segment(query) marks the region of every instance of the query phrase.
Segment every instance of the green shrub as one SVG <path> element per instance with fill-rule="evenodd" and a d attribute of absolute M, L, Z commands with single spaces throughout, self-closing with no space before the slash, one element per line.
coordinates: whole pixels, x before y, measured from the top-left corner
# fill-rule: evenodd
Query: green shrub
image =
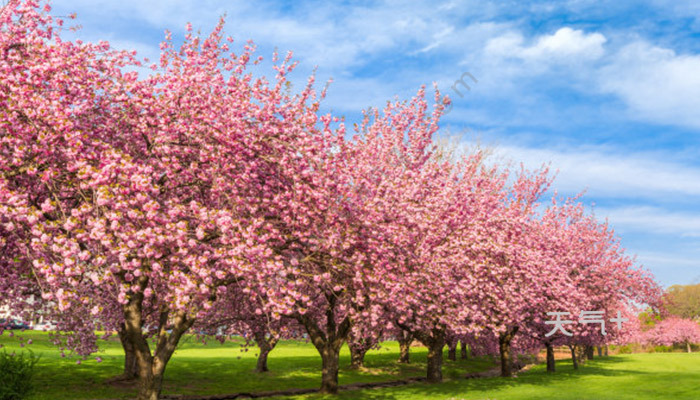
<path fill-rule="evenodd" d="M 673 346 L 669 346 L 657 345 L 658 346 L 654 346 L 654 352 L 662 352 L 666 353 L 669 352 L 673 352 L 674 350 Z"/>
<path fill-rule="evenodd" d="M 631 354 L 632 352 L 632 346 L 628 344 L 624 345 L 618 347 L 619 350 L 618 354 Z"/>
<path fill-rule="evenodd" d="M 40 358 L 34 355 L 30 350 L 27 354 L 23 352 L 18 355 L 14 353 L 8 354 L 4 349 L 0 354 L 0 400 L 22 400 L 32 391 L 33 387 L 32 379 L 34 374 L 34 367 Z"/>

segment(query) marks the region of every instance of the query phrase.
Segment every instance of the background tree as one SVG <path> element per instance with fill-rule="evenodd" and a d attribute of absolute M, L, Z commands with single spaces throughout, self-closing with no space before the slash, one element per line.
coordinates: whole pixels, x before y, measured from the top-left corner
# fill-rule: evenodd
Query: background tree
<path fill-rule="evenodd" d="M 681 318 L 689 319 L 700 320 L 700 284 L 693 285 L 674 285 L 668 288 L 663 298 L 663 305 L 665 309 L 669 314 L 677 316 Z"/>
<path fill-rule="evenodd" d="M 646 332 L 647 342 L 657 345 L 671 346 L 676 344 L 685 346 L 688 353 L 691 353 L 691 344 L 700 343 L 700 325 L 692 320 L 671 316 L 656 324 L 652 330 Z"/>

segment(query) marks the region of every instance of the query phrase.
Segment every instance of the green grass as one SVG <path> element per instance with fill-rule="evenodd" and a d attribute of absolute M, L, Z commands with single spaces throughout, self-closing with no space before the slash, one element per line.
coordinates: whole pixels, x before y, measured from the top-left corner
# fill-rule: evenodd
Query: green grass
<path fill-rule="evenodd" d="M 320 386 L 321 359 L 316 350 L 311 344 L 301 341 L 282 341 L 270 354 L 268 361 L 270 372 L 262 374 L 253 373 L 257 358 L 256 348 L 242 349 L 241 342 L 228 342 L 223 345 L 216 341 L 203 345 L 188 336 L 180 345 L 169 363 L 166 371 L 163 394 L 208 395 L 255 391 L 280 390 L 292 388 L 316 388 Z M 103 382 L 121 373 L 123 364 L 123 353 L 117 340 L 103 341 L 100 346 L 101 351 L 77 366 L 75 358 L 62 358 L 59 351 L 49 343 L 47 333 L 28 331 L 18 335 L 33 340 L 33 344 L 20 349 L 17 338 L 9 338 L 7 333 L 0 335 L 0 342 L 8 351 L 30 349 L 41 356 L 36 375 L 37 394 L 30 398 L 34 400 L 89 399 L 128 399 L 134 396 L 135 391 L 122 385 L 108 385 Z M 398 356 L 398 344 L 394 342 L 385 342 L 381 349 L 368 351 L 363 370 L 349 370 L 350 356 L 346 345 L 341 351 L 339 381 L 341 385 L 358 382 L 379 382 L 425 375 L 427 348 L 412 348 L 411 356 L 412 362 L 408 365 L 396 363 Z M 443 372 L 446 378 L 458 378 L 466 373 L 486 370 L 493 366 L 491 359 L 474 359 L 465 361 L 446 362 Z M 104 361 L 97 363 L 94 356 L 99 356 Z"/>
<path fill-rule="evenodd" d="M 444 375 L 445 382 L 437 385 L 417 384 L 400 387 L 341 392 L 337 399 L 490 399 L 700 399 L 700 353 L 655 353 L 612 356 L 589 361 L 576 372 L 567 360 L 557 362 L 557 373 L 549 375 L 541 364 L 513 379 L 492 378 L 461 379 L 468 372 L 482 371 L 493 367 L 492 360 L 485 358 L 453 362 L 445 359 Z M 269 357 L 269 373 L 255 374 L 256 349 L 241 351 L 241 342 L 228 342 L 224 346 L 215 341 L 204 346 L 189 338 L 181 344 L 166 370 L 164 394 L 207 395 L 294 388 L 317 388 L 320 383 L 320 358 L 313 346 L 306 342 L 288 341 L 280 343 Z M 92 358 L 77 366 L 74 358 L 61 358 L 59 352 L 48 342 L 46 333 L 26 332 L 22 336 L 33 339 L 34 344 L 25 346 L 41 356 L 36 375 L 37 392 L 29 399 L 126 399 L 134 397 L 134 390 L 127 387 L 104 384 L 105 380 L 121 373 L 123 359 L 118 341 L 102 341 L 99 355 L 104 362 L 98 363 Z M 358 371 L 349 369 L 349 354 L 346 346 L 341 353 L 340 384 L 394 380 L 425 375 L 426 348 L 412 348 L 412 363 L 408 365 L 398 364 L 398 344 L 389 341 L 378 350 L 367 353 L 365 369 Z M 6 334 L 0 336 L 0 342 L 9 351 L 20 351 L 17 338 L 11 338 Z M 319 394 L 287 398 L 315 400 L 327 398 Z"/>
<path fill-rule="evenodd" d="M 336 399 L 422 399 L 459 400 L 463 399 L 486 400 L 509 400 L 552 399 L 558 400 L 609 399 L 621 400 L 658 399 L 682 399 L 695 400 L 700 399 L 700 353 L 642 353 L 605 357 L 588 361 L 577 371 L 573 370 L 570 360 L 557 361 L 557 373 L 548 375 L 544 365 L 540 364 L 512 379 L 494 378 L 485 378 L 465 380 L 454 380 L 437 385 L 419 384 L 393 388 L 367 390 L 341 393 Z M 320 395 L 296 396 L 294 399 L 317 399 L 329 398 Z"/>

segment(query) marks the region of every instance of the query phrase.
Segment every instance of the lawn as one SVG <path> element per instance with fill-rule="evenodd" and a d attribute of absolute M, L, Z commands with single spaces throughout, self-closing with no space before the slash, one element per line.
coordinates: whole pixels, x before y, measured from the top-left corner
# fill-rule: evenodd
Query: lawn
<path fill-rule="evenodd" d="M 570 361 L 558 361 L 556 374 L 548 375 L 541 364 L 513 379 L 490 378 L 463 380 L 465 373 L 487 370 L 494 365 L 486 358 L 454 361 L 445 360 L 445 382 L 439 385 L 417 384 L 400 387 L 341 392 L 338 399 L 518 399 L 700 399 L 700 353 L 656 353 L 612 356 L 589 361 L 578 371 L 573 370 Z M 169 365 L 166 373 L 164 394 L 207 395 L 295 388 L 316 388 L 320 382 L 320 359 L 312 345 L 304 342 L 289 341 L 281 342 L 269 357 L 270 373 L 254 374 L 256 355 L 255 347 L 244 352 L 240 342 L 211 342 L 205 346 L 188 337 L 180 346 Z M 37 391 L 31 399 L 130 399 L 135 392 L 128 387 L 104 384 L 105 380 L 120 373 L 123 360 L 119 343 L 115 341 L 102 342 L 99 356 L 104 360 L 99 364 L 92 358 L 77 365 L 74 358 L 61 358 L 60 353 L 48 342 L 46 333 L 26 332 L 22 335 L 35 343 L 25 347 L 41 355 L 36 377 Z M 366 357 L 366 368 L 359 371 L 349 369 L 349 353 L 345 347 L 341 354 L 340 384 L 393 380 L 424 375 L 426 348 L 412 348 L 412 363 L 408 365 L 398 364 L 398 344 L 388 341 L 378 350 L 371 350 Z M 0 336 L 0 342 L 9 351 L 20 351 L 17 338 L 10 338 L 6 333 Z M 286 398 L 289 399 L 323 399 L 319 394 Z"/>
<path fill-rule="evenodd" d="M 422 399 L 459 400 L 463 399 L 486 400 L 528 400 L 532 399 L 593 400 L 613 399 L 617 400 L 662 399 L 700 399 L 700 353 L 642 353 L 605 357 L 588 361 L 577 371 L 573 370 L 570 360 L 557 361 L 557 373 L 551 375 L 546 373 L 545 366 L 540 364 L 512 379 L 494 378 L 485 378 L 465 380 L 453 380 L 437 385 L 417 384 L 394 388 L 376 389 L 341 393 L 337 399 Z M 324 399 L 319 395 L 293 397 L 297 400 Z"/>

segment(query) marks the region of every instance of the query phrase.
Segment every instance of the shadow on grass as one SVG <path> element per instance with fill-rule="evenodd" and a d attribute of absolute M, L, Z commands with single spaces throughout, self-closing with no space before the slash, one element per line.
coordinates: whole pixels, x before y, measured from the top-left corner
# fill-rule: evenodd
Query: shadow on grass
<path fill-rule="evenodd" d="M 391 400 L 395 399 L 441 397 L 447 399 L 453 398 L 458 399 L 460 393 L 474 395 L 483 393 L 484 398 L 490 398 L 494 391 L 512 389 L 521 386 L 539 386 L 543 387 L 562 382 L 570 383 L 587 376 L 599 376 L 614 377 L 619 376 L 636 377 L 641 381 L 645 380 L 650 373 L 624 369 L 609 369 L 609 366 L 625 362 L 621 357 L 609 357 L 605 359 L 597 359 L 580 366 L 578 370 L 574 370 L 570 360 L 562 360 L 557 362 L 557 373 L 547 373 L 545 364 L 538 364 L 528 371 L 522 372 L 512 378 L 492 377 L 468 379 L 460 378 L 447 380 L 441 384 L 418 383 L 405 386 L 398 390 L 376 389 L 364 390 L 360 392 L 351 390 L 341 391 L 337 397 L 316 394 L 304 398 L 317 400 L 324 399 L 350 399 L 359 398 L 371 400 L 386 399 Z M 273 397 L 278 400 L 284 397 Z"/>
<path fill-rule="evenodd" d="M 277 390 L 319 388 L 321 380 L 321 360 L 319 356 L 305 356 L 274 358 L 272 353 L 268 362 L 270 371 L 262 374 L 254 373 L 256 360 L 251 358 L 238 360 L 225 359 L 213 359 L 203 364 L 202 359 L 182 357 L 173 360 L 166 373 L 163 393 L 191 395 L 222 394 L 236 392 L 251 392 L 266 391 L 273 387 Z M 367 357 L 364 369 L 350 369 L 350 356 L 340 356 L 339 384 L 384 382 L 412 378 L 421 378 L 425 376 L 426 362 L 425 355 L 417 354 L 409 365 L 396 362 L 397 355 L 393 353 L 380 353 Z M 479 359 L 445 362 L 443 374 L 448 379 L 462 378 L 469 372 L 478 372 L 486 370 L 494 366 L 490 359 Z M 182 384 L 186 382 L 197 382 L 193 384 Z"/>
<path fill-rule="evenodd" d="M 444 357 L 443 372 L 446 381 L 440 385 L 415 383 L 399 387 L 342 391 L 335 399 L 377 399 L 434 398 L 443 400 L 469 394 L 469 398 L 491 398 L 500 391 L 520 392 L 530 386 L 535 386 L 547 393 L 547 386 L 564 387 L 563 382 L 569 382 L 576 388 L 584 377 L 628 377 L 631 384 L 624 389 L 625 393 L 638 393 L 643 390 L 661 393 L 657 398 L 666 398 L 663 391 L 670 388 L 669 383 L 682 379 L 693 384 L 689 392 L 685 394 L 685 387 L 672 386 L 673 392 L 694 400 L 692 388 L 698 389 L 694 383 L 700 380 L 700 371 L 696 368 L 689 369 L 676 359 L 687 358 L 684 354 L 671 359 L 667 356 L 648 359 L 646 363 L 624 365 L 635 358 L 628 356 L 612 356 L 593 359 L 574 371 L 570 360 L 557 360 L 557 373 L 547 374 L 544 364 L 540 364 L 512 379 L 496 378 L 465 379 L 466 374 L 488 370 L 497 365 L 488 357 L 451 361 Z M 255 348 L 240 352 L 240 342 L 214 343 L 203 346 L 193 339 L 182 343 L 165 372 L 164 395 L 206 396 L 275 390 L 302 389 L 317 389 L 321 381 L 321 358 L 307 342 L 283 342 L 270 354 L 269 363 L 270 373 L 258 374 L 253 372 L 256 363 Z M 35 333 L 37 344 L 34 348 L 43 352 L 37 377 L 37 385 L 43 392 L 31 400 L 54 400 L 134 398 L 134 388 L 104 384 L 106 380 L 121 373 L 123 358 L 119 344 L 112 341 L 100 344 L 107 352 L 98 354 L 105 360 L 99 365 L 93 359 L 76 366 L 75 360 L 62 359 L 54 348 L 47 344 L 46 337 Z M 358 370 L 350 369 L 350 357 L 346 347 L 341 351 L 339 385 L 394 381 L 425 376 L 427 350 L 423 348 L 411 348 L 411 364 L 397 364 L 398 346 L 395 342 L 366 354 L 365 368 Z M 2 342 L 19 351 L 16 345 L 1 337 Z M 317 394 L 303 397 L 310 399 L 325 398 Z"/>

